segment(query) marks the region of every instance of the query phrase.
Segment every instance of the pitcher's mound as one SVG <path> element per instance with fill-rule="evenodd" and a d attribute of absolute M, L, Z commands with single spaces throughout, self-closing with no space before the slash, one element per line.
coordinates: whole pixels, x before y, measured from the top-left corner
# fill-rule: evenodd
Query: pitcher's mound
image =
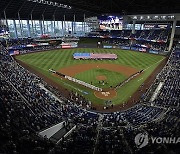
<path fill-rule="evenodd" d="M 100 92 L 101 91 L 96 91 L 95 90 L 94 95 L 98 98 L 106 100 L 110 100 L 117 96 L 117 92 L 113 89 L 109 89 L 105 90 Z"/>
<path fill-rule="evenodd" d="M 96 79 L 100 81 L 104 81 L 108 78 L 107 77 L 102 75 L 103 76 L 96 76 Z"/>

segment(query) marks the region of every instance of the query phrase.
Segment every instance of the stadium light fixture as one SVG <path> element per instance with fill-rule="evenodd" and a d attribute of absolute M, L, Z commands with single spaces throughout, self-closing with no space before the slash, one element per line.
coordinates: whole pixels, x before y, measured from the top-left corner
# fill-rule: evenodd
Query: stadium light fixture
<path fill-rule="evenodd" d="M 166 19 L 166 16 L 162 16 L 161 15 L 162 19 Z"/>
<path fill-rule="evenodd" d="M 150 16 L 147 16 L 147 19 L 150 19 Z"/>
<path fill-rule="evenodd" d="M 134 16 L 133 19 L 137 19 L 137 16 Z"/>
<path fill-rule="evenodd" d="M 154 16 L 154 19 L 158 19 L 160 17 L 158 16 Z"/>
<path fill-rule="evenodd" d="M 58 7 L 66 9 L 71 9 L 72 7 L 71 6 L 56 2 L 45 0 L 27 0 L 27 1 L 35 3 L 43 4 L 51 6 Z"/>

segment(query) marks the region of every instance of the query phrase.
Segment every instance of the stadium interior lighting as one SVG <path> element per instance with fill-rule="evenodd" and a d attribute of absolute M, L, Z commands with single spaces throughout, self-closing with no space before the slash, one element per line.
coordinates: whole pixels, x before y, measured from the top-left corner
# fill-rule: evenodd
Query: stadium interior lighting
<path fill-rule="evenodd" d="M 37 3 L 48 5 L 56 7 L 59 7 L 67 9 L 71 9 L 72 7 L 71 6 L 60 3 L 51 1 L 43 0 L 28 0 L 26 1 Z"/>
<path fill-rule="evenodd" d="M 155 19 L 158 19 L 158 16 L 154 16 Z"/>

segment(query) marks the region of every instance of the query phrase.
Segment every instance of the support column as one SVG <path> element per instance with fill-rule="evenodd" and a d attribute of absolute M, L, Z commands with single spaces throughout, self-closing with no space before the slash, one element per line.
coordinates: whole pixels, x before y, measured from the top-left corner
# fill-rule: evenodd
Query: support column
<path fill-rule="evenodd" d="M 43 35 L 43 31 L 42 22 L 43 21 L 39 20 L 40 27 L 40 31 L 41 35 Z"/>
<path fill-rule="evenodd" d="M 34 19 L 33 22 L 34 20 L 34 25 L 33 23 L 35 30 L 35 37 L 38 37 L 36 35 L 38 34 L 36 33 L 37 31 L 36 23 Z"/>
<path fill-rule="evenodd" d="M 83 28 L 84 33 L 84 37 L 86 33 L 86 24 L 85 19 L 86 17 L 84 13 L 84 20 L 83 25 L 84 23 L 84 30 Z"/>
<path fill-rule="evenodd" d="M 16 25 L 15 20 L 13 20 L 13 22 L 15 33 L 15 38 L 18 38 Z"/>
<path fill-rule="evenodd" d="M 49 33 L 49 27 L 48 20 L 44 21 L 46 22 L 46 27 L 45 25 L 46 29 L 46 33 L 50 34 Z"/>
<path fill-rule="evenodd" d="M 31 37 L 34 37 L 34 32 L 33 21 L 33 17 L 31 12 L 31 23 L 32 33 Z"/>
<path fill-rule="evenodd" d="M 72 36 L 74 36 L 74 25 L 73 20 L 71 25 L 72 27 Z"/>
<path fill-rule="evenodd" d="M 53 15 L 53 36 L 56 37 L 55 30 L 55 15 Z"/>
<path fill-rule="evenodd" d="M 63 28 L 63 37 L 64 37 L 66 30 L 66 25 L 65 20 L 66 22 L 66 16 L 64 15 Z"/>
<path fill-rule="evenodd" d="M 43 18 L 42 22 L 42 26 L 43 34 L 45 34 L 45 30 L 44 19 L 44 15 L 42 13 L 42 20 Z"/>
<path fill-rule="evenodd" d="M 28 32 L 28 37 L 31 37 L 30 27 L 29 20 L 27 20 L 27 24 Z"/>
<path fill-rule="evenodd" d="M 73 20 L 74 24 L 73 23 L 74 27 L 74 29 L 73 27 L 74 31 L 74 35 L 76 32 L 76 17 L 74 13 L 74 22 Z"/>
<path fill-rule="evenodd" d="M 53 38 L 54 36 L 54 32 L 53 23 L 55 22 L 51 21 L 51 34 Z"/>
<path fill-rule="evenodd" d="M 176 18 L 173 22 L 172 30 L 171 35 L 169 47 L 168 51 L 170 51 L 172 49 L 173 43 L 175 32 L 177 22 Z"/>
<path fill-rule="evenodd" d="M 135 25 L 136 21 L 134 19 L 133 21 L 133 25 L 132 30 L 132 34 L 135 34 Z"/>
<path fill-rule="evenodd" d="M 58 33 L 56 34 L 56 38 L 57 37 L 61 36 L 61 31 L 59 23 L 61 23 L 61 28 L 62 26 L 62 22 L 61 22 L 57 20 L 56 24 L 57 30 L 58 28 Z"/>
<path fill-rule="evenodd" d="M 18 18 L 20 27 L 21 37 L 23 37 L 22 27 L 20 17 L 20 15 L 18 11 Z"/>
<path fill-rule="evenodd" d="M 8 24 L 6 14 L 5 10 L 4 12 L 4 17 L 6 22 L 6 26 L 8 29 Z"/>
<path fill-rule="evenodd" d="M 62 33 L 61 33 L 63 37 L 64 35 L 64 20 L 61 21 L 62 31 L 61 29 Z"/>

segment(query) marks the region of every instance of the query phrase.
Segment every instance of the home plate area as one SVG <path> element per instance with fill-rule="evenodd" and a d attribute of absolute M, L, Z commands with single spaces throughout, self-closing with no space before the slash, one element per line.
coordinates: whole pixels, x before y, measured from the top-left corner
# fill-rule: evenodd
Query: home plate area
<path fill-rule="evenodd" d="M 117 96 L 117 92 L 113 89 L 106 89 L 108 90 L 98 91 L 94 91 L 94 95 L 98 98 L 106 100 L 110 100 Z"/>

